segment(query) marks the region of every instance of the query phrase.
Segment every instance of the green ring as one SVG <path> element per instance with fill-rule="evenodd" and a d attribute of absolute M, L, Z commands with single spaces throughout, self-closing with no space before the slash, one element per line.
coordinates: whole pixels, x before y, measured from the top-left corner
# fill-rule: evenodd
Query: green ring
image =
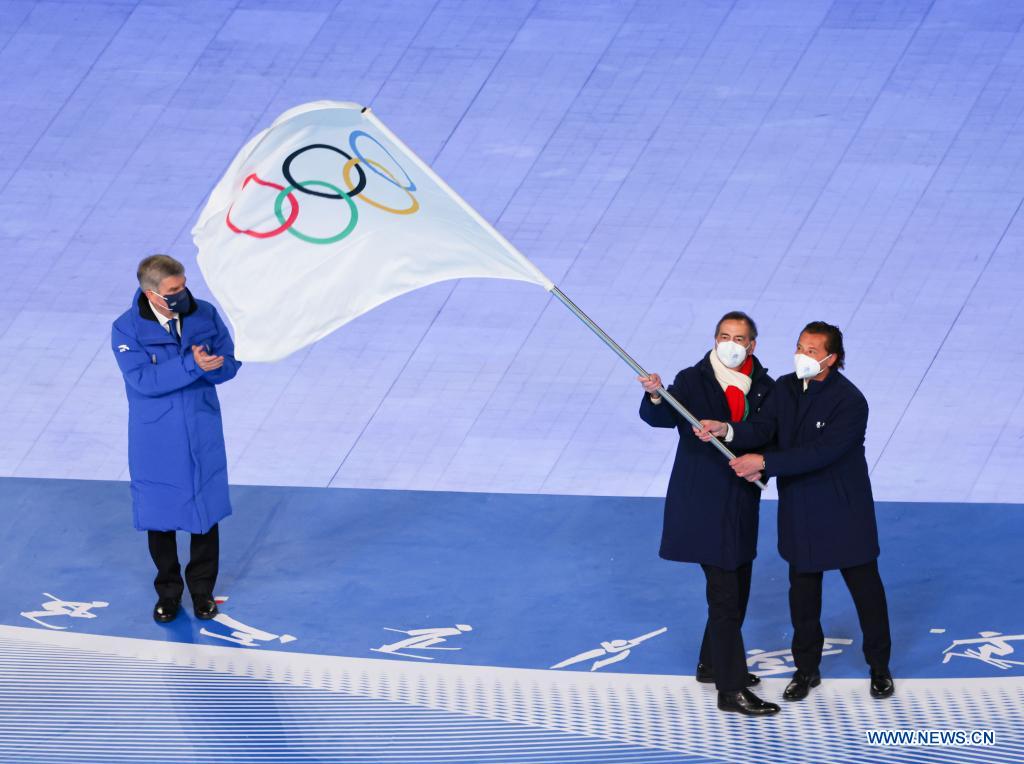
<path fill-rule="evenodd" d="M 286 230 L 294 236 L 308 243 L 324 245 L 334 243 L 343 239 L 352 232 L 358 221 L 358 210 L 354 202 L 345 191 L 327 182 L 313 180 L 304 182 L 304 186 L 320 186 L 333 191 L 345 199 L 350 209 L 351 217 L 349 224 L 340 234 L 325 238 L 313 237 L 299 232 L 294 227 L 290 227 Z M 295 186 L 289 185 L 280 191 L 275 200 L 274 212 L 280 224 L 284 225 L 286 221 L 283 211 L 283 202 L 292 191 L 297 190 Z"/>

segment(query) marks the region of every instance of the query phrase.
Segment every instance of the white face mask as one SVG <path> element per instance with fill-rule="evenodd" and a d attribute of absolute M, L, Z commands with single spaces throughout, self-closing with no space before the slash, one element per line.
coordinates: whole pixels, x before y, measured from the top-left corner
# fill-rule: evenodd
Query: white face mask
<path fill-rule="evenodd" d="M 794 364 L 797 378 L 801 380 L 812 378 L 819 375 L 824 370 L 822 364 L 830 358 L 833 354 L 828 355 L 820 362 L 815 359 L 803 354 L 797 353 L 794 357 Z"/>
<path fill-rule="evenodd" d="M 733 369 L 739 367 L 746 359 L 748 353 L 748 349 L 733 341 L 718 342 L 715 349 L 718 359 L 728 368 Z"/>

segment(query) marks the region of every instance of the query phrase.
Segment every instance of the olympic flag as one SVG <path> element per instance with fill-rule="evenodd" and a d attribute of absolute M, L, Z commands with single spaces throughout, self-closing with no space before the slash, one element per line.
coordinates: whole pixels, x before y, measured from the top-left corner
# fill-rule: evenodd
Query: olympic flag
<path fill-rule="evenodd" d="M 246 144 L 215 187 L 192 232 L 200 268 L 235 329 L 236 357 L 244 361 L 276 361 L 318 340 L 376 306 L 412 290 L 441 281 L 470 277 L 501 278 L 531 282 L 550 290 L 554 284 L 454 192 L 367 109 L 352 103 L 320 101 L 291 108 Z"/>
<path fill-rule="evenodd" d="M 543 274 L 366 109 L 355 103 L 319 101 L 289 109 L 242 148 L 212 193 L 192 232 L 201 270 L 235 329 L 236 358 L 245 361 L 276 361 L 316 341 L 373 308 L 414 289 L 445 280 L 473 277 L 512 279 L 536 284 L 551 292 L 641 376 L 648 373 Z M 699 427 L 699 421 L 662 387 L 657 392 L 692 425 Z M 716 438 L 710 442 L 729 459 L 735 456 Z"/>

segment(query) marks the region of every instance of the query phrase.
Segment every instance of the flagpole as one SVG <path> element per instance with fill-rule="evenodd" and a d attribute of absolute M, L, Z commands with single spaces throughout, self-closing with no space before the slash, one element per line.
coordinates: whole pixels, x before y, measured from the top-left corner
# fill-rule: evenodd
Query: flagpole
<path fill-rule="evenodd" d="M 588 316 L 566 295 L 555 285 L 549 291 L 561 302 L 628 365 L 640 376 L 649 376 L 647 371 L 642 367 L 598 325 Z M 663 385 L 659 387 L 656 392 L 688 422 L 694 427 L 700 429 L 701 425 L 699 420 L 665 389 Z M 735 454 L 723 443 L 718 438 L 713 438 L 710 442 L 724 455 L 731 460 L 736 458 Z M 754 483 L 763 490 L 767 487 L 760 479 Z"/>
<path fill-rule="evenodd" d="M 476 222 L 487 231 L 511 253 L 520 258 L 531 267 L 536 278 L 531 282 L 541 285 L 557 298 L 639 375 L 648 376 L 647 372 L 556 286 L 513 245 L 456 192 L 423 160 L 377 118 L 370 107 L 366 106 L 361 109 L 361 114 L 415 162 L 417 166 L 441 188 Z M 658 394 L 694 427 L 700 428 L 700 422 L 681 404 L 662 387 L 658 387 Z M 736 458 L 735 454 L 718 439 L 711 439 L 711 443 L 730 460 Z M 767 486 L 759 480 L 754 483 L 763 490 Z"/>

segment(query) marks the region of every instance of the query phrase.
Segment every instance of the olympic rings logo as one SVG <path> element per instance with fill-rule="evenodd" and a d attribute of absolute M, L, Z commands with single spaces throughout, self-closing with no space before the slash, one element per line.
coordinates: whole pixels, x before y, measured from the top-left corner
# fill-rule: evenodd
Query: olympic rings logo
<path fill-rule="evenodd" d="M 349 153 L 329 144 L 317 143 L 306 145 L 294 151 L 285 158 L 281 169 L 288 186 L 261 179 L 253 172 L 242 181 L 242 190 L 252 182 L 277 191 L 273 211 L 278 223 L 278 227 L 263 231 L 241 228 L 232 221 L 231 214 L 234 204 L 228 209 L 225 221 L 230 231 L 259 239 L 268 239 L 287 233 L 302 241 L 312 244 L 327 245 L 343 240 L 354 230 L 358 222 L 359 214 L 355 199 L 384 212 L 397 215 L 411 215 L 419 211 L 420 205 L 413 193 L 418 189 L 408 173 L 381 142 L 364 130 L 356 130 L 350 134 L 348 143 Z M 344 202 L 348 213 L 347 222 L 338 233 L 327 236 L 314 236 L 303 232 L 295 226 L 301 212 L 296 192 L 308 196 Z M 294 161 L 308 151 L 325 150 L 339 155 L 345 162 L 341 171 L 341 177 L 334 180 L 345 187 L 324 180 L 296 179 L 292 170 Z M 393 207 L 369 196 L 365 191 L 371 178 L 375 184 L 383 181 L 403 191 L 408 197 L 408 204 L 403 207 Z M 361 140 L 371 142 L 401 171 L 402 177 L 398 177 L 384 165 L 366 156 L 357 143 Z"/>

